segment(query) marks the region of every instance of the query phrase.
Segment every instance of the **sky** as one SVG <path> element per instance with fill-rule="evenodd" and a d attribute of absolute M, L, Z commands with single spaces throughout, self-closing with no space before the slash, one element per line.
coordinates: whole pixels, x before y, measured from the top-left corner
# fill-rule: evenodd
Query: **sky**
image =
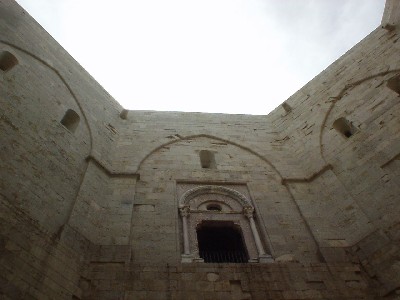
<path fill-rule="evenodd" d="M 181 111 L 264 115 L 270 112 L 372 31 L 379 26 L 383 12 L 385 0 L 72 0 L 16 0 L 126 109 L 139 110 Z"/>

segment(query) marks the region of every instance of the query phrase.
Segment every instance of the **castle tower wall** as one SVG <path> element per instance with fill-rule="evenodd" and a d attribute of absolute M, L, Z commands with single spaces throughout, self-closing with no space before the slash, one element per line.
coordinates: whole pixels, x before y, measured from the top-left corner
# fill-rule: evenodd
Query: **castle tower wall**
<path fill-rule="evenodd" d="M 396 299 L 399 287 L 399 183 L 400 132 L 399 118 L 400 72 L 398 32 L 399 8 L 396 1 L 388 1 L 381 26 L 267 116 L 257 116 L 170 112 L 126 111 L 15 2 L 0 0 L 0 254 L 0 296 L 6 299 L 334 299 Z M 214 226 L 228 225 L 241 231 L 251 261 L 247 264 L 205 263 L 200 253 L 196 231 L 205 222 Z"/>

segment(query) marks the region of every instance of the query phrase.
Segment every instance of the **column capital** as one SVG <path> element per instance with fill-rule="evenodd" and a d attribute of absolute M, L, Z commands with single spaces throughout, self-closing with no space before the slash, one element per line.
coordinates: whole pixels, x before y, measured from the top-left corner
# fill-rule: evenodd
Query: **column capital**
<path fill-rule="evenodd" d="M 252 206 L 245 206 L 243 209 L 243 213 L 247 218 L 251 218 L 253 217 L 254 209 Z"/>
<path fill-rule="evenodd" d="M 188 217 L 190 213 L 190 207 L 186 205 L 184 206 L 179 207 L 180 215 L 183 217 Z"/>

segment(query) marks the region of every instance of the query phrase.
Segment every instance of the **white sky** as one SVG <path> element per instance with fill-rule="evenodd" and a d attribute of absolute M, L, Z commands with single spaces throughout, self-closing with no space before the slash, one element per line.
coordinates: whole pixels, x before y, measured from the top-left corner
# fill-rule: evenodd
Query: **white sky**
<path fill-rule="evenodd" d="M 257 114 L 266 114 L 280 104 L 379 25 L 383 12 L 385 0 L 16 0 L 126 109 L 139 110 L 187 111 Z"/>

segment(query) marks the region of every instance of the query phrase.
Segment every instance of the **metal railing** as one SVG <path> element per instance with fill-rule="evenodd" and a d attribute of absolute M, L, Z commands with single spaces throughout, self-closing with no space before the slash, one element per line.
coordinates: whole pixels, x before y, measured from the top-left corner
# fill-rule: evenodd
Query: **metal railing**
<path fill-rule="evenodd" d="M 248 256 L 246 252 L 242 251 L 218 251 L 200 250 L 200 257 L 204 259 L 204 262 L 209 263 L 247 263 L 248 261 Z"/>

